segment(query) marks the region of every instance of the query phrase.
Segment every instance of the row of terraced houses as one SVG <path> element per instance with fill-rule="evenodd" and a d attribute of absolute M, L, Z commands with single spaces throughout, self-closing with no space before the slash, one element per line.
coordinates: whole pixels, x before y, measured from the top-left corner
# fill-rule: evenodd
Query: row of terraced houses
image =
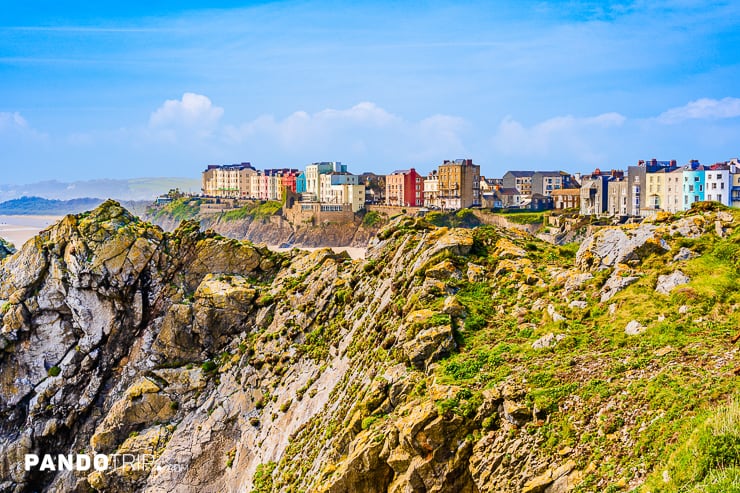
<path fill-rule="evenodd" d="M 481 184 L 480 167 L 469 159 L 445 160 L 438 168 L 424 177 L 413 168 L 395 171 L 388 175 L 378 175 L 371 173 L 356 175 L 349 173 L 346 165 L 339 162 L 320 162 L 307 165 L 304 171 L 290 168 L 257 170 L 248 162 L 229 165 L 209 165 L 202 175 L 202 193 L 208 197 L 265 200 L 282 200 L 284 188 L 300 196 L 300 202 L 334 205 L 350 205 L 353 212 L 357 212 L 367 204 L 381 204 L 404 207 L 425 207 L 444 209 L 456 209 L 481 206 Z"/>
<path fill-rule="evenodd" d="M 397 170 L 387 175 L 368 173 L 353 175 L 342 162 L 318 162 L 307 165 L 303 171 L 290 168 L 257 170 L 250 163 L 208 166 L 202 176 L 203 195 L 215 197 L 265 200 L 282 200 L 285 190 L 297 195 L 299 201 L 308 204 L 321 204 L 322 210 L 349 210 L 357 212 L 368 204 L 381 204 L 400 207 L 424 207 L 430 209 L 454 210 L 468 207 L 548 209 L 577 209 L 582 215 L 648 216 L 660 211 L 675 212 L 688 209 L 696 201 L 716 201 L 729 206 L 740 206 L 740 164 L 736 159 L 704 166 L 695 160 L 681 166 L 675 161 L 642 160 L 624 170 L 596 171 L 585 175 L 556 171 L 508 171 L 500 178 L 487 178 L 480 175 L 480 167 L 470 159 L 445 160 L 435 169 L 423 176 L 414 168 Z"/>

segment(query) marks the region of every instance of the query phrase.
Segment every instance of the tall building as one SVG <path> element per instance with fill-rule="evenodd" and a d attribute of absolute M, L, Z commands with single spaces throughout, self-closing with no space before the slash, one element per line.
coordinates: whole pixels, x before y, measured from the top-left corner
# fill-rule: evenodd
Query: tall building
<path fill-rule="evenodd" d="M 323 174 L 334 172 L 347 172 L 347 166 L 339 162 L 318 162 L 306 166 L 305 176 L 306 178 L 306 188 L 305 195 L 307 199 L 318 201 L 321 194 L 319 176 Z"/>
<path fill-rule="evenodd" d="M 731 165 L 724 163 L 717 163 L 709 167 L 705 172 L 705 183 L 706 189 L 705 198 L 709 201 L 717 201 L 724 205 L 731 206 L 731 190 L 732 186 L 731 171 Z"/>
<path fill-rule="evenodd" d="M 608 198 L 607 214 L 611 216 L 625 216 L 629 215 L 629 183 L 626 177 L 619 177 L 611 180 L 607 183 Z"/>
<path fill-rule="evenodd" d="M 323 203 L 345 203 L 340 201 L 332 187 L 344 185 L 359 185 L 359 176 L 346 172 L 331 172 L 329 173 L 319 175 L 319 188 L 320 192 L 319 201 Z"/>
<path fill-rule="evenodd" d="M 503 177 L 503 188 L 516 188 L 522 196 L 531 197 L 532 193 L 532 186 L 534 171 L 508 171 Z"/>
<path fill-rule="evenodd" d="M 423 191 L 424 193 L 424 206 L 428 208 L 440 208 L 439 193 L 439 175 L 438 170 L 432 170 L 424 179 Z"/>
<path fill-rule="evenodd" d="M 249 162 L 227 165 L 209 165 L 202 173 L 202 193 L 207 196 L 230 198 L 244 198 L 248 196 L 248 184 L 252 175 L 258 174 Z"/>
<path fill-rule="evenodd" d="M 541 194 L 545 196 L 550 196 L 554 190 L 572 188 L 572 184 L 571 175 L 565 172 L 559 171 L 537 171 L 531 176 L 532 194 Z"/>
<path fill-rule="evenodd" d="M 365 172 L 358 176 L 360 183 L 365 185 L 366 203 L 375 204 L 380 204 L 385 203 L 386 179 L 385 175 L 380 175 L 370 172 Z"/>
<path fill-rule="evenodd" d="M 624 173 L 620 170 L 612 170 L 609 172 L 604 172 L 597 168 L 592 174 L 581 176 L 581 186 L 580 190 L 581 198 L 581 215 L 600 215 L 607 212 L 609 204 L 608 183 L 612 180 L 623 177 Z"/>
<path fill-rule="evenodd" d="M 481 205 L 480 186 L 480 166 L 473 163 L 471 159 L 459 159 L 452 161 L 445 160 L 438 168 L 439 176 L 439 193 L 440 207 L 444 209 L 449 209 L 453 210 L 470 207 L 478 207 Z"/>
<path fill-rule="evenodd" d="M 305 172 L 300 172 L 296 178 L 296 187 L 295 192 L 299 194 L 305 193 L 306 191 L 306 181 Z"/>
<path fill-rule="evenodd" d="M 693 202 L 705 201 L 705 166 L 699 164 L 692 161 L 688 166 L 683 169 L 683 200 L 682 209 L 686 210 L 690 209 Z"/>
<path fill-rule="evenodd" d="M 423 189 L 424 185 L 423 177 L 417 173 L 415 169 L 413 168 L 406 170 L 398 170 L 386 176 L 386 205 L 409 207 L 420 207 L 424 205 Z"/>

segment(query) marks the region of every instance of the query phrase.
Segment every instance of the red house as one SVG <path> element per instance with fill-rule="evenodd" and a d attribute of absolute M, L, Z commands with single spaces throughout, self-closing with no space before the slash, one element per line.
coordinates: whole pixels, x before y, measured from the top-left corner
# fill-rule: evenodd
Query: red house
<path fill-rule="evenodd" d="M 424 197 L 423 186 L 424 180 L 422 176 L 418 174 L 414 168 L 406 170 L 398 170 L 394 172 L 386 177 L 386 205 L 409 207 L 421 207 L 424 203 Z"/>

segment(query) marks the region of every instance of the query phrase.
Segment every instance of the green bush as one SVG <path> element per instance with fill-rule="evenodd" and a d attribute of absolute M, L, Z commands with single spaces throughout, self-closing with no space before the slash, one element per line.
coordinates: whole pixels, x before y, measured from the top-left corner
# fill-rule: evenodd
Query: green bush
<path fill-rule="evenodd" d="M 256 469 L 253 479 L 253 488 L 251 493 L 271 493 L 273 489 L 272 473 L 276 467 L 276 462 L 269 462 L 267 463 L 259 464 Z"/>
<path fill-rule="evenodd" d="M 729 433 L 725 433 L 718 435 L 710 435 L 702 437 L 699 442 L 699 447 L 704 453 L 701 458 L 699 466 L 701 471 L 705 474 L 714 469 L 723 469 L 731 467 L 740 467 L 740 435 Z"/>
<path fill-rule="evenodd" d="M 56 366 L 52 366 L 52 367 L 48 369 L 48 375 L 52 377 L 54 377 L 58 376 L 61 372 L 61 371 L 60 367 Z"/>
<path fill-rule="evenodd" d="M 383 221 L 381 214 L 376 211 L 369 211 L 364 215 L 362 223 L 366 226 L 371 227 L 375 226 L 379 224 Z"/>

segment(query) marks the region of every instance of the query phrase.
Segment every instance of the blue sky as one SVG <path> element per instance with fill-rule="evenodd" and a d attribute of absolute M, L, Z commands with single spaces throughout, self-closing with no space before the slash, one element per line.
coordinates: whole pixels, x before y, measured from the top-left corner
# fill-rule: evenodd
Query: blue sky
<path fill-rule="evenodd" d="M 445 159 L 472 157 L 487 176 L 500 176 L 508 169 L 561 169 L 577 171 L 626 166 L 646 158 L 717 161 L 740 155 L 740 9 L 738 2 L 701 2 L 689 0 L 593 2 L 383 2 L 361 3 L 304 1 L 294 2 L 179 1 L 99 3 L 82 8 L 70 1 L 13 3 L 4 7 L 0 19 L 0 166 L 2 183 L 24 183 L 48 179 L 123 178 L 147 176 L 197 176 L 206 165 L 250 161 L 258 167 L 302 167 L 313 161 L 341 160 L 353 171 L 386 172 L 410 165 L 427 172 Z"/>

